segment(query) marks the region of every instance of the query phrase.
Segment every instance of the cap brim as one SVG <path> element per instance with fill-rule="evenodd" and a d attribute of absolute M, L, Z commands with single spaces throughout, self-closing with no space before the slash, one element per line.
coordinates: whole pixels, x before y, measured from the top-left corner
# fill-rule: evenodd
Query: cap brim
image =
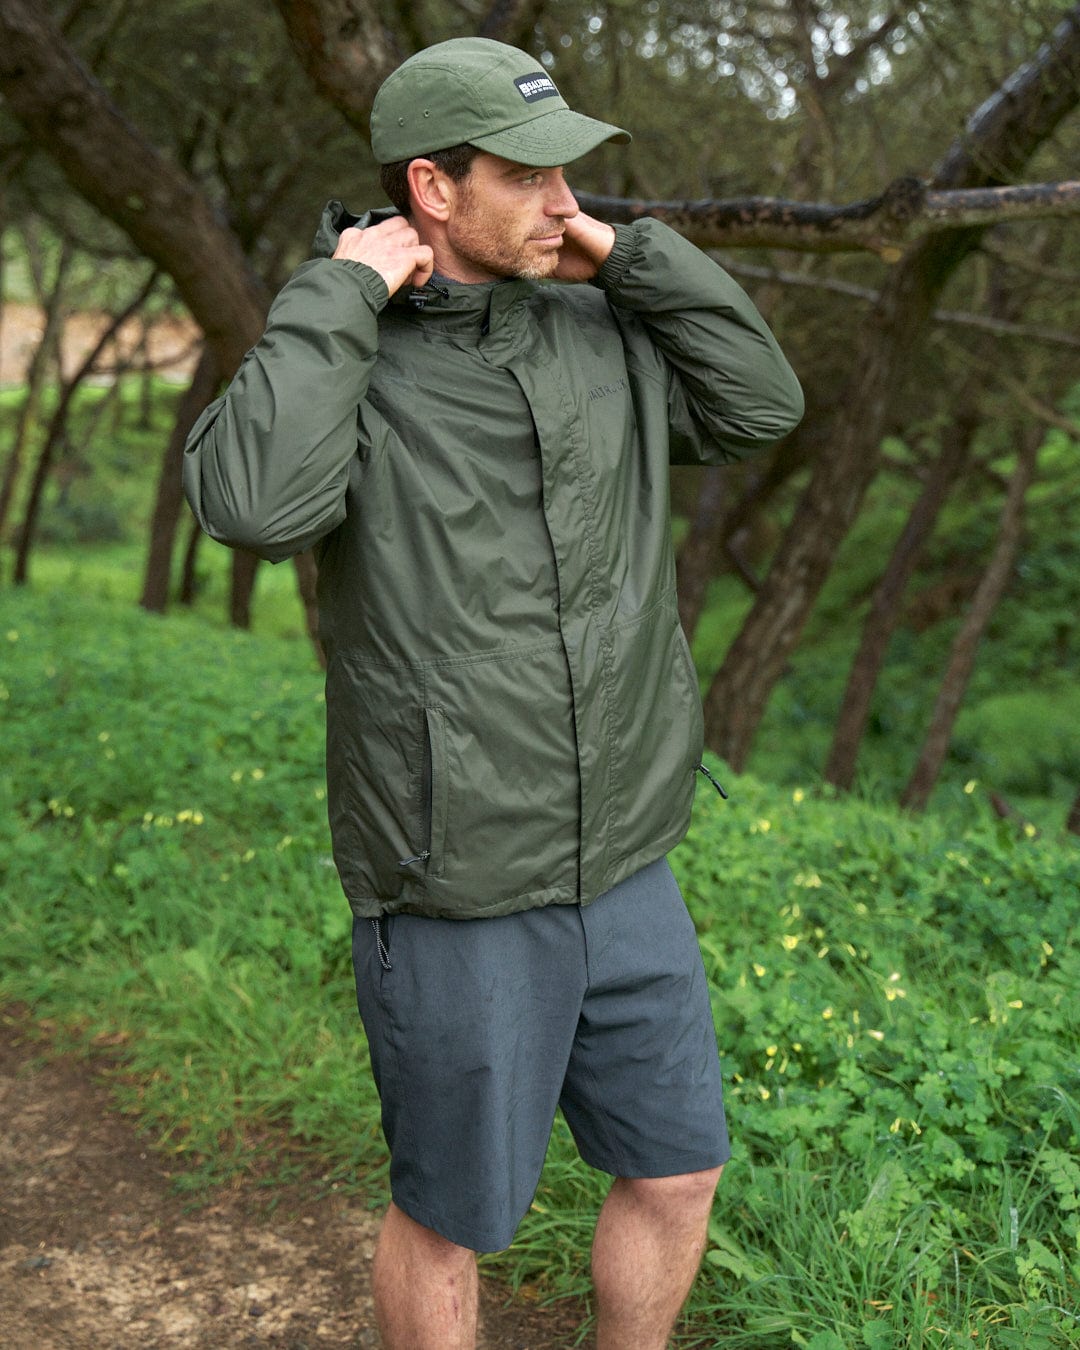
<path fill-rule="evenodd" d="M 532 167 L 551 167 L 564 165 L 584 155 L 606 141 L 631 142 L 631 135 L 621 128 L 590 118 L 566 108 L 558 108 L 511 128 L 470 139 L 469 143 L 486 152 Z"/>

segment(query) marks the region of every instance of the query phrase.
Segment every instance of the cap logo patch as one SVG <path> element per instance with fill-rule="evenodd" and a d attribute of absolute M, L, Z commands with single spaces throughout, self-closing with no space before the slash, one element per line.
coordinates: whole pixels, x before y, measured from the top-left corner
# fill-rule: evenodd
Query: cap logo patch
<path fill-rule="evenodd" d="M 530 104 L 547 97 L 559 97 L 559 92 L 550 77 L 541 70 L 534 73 L 519 77 L 513 81 L 526 103 Z"/>

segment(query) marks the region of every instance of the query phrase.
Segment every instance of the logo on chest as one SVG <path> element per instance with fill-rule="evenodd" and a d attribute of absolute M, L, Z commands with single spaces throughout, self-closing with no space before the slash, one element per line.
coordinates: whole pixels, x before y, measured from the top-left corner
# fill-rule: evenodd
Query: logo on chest
<path fill-rule="evenodd" d="M 628 380 L 624 377 L 614 382 L 599 385 L 592 388 L 588 391 L 588 399 L 590 403 L 625 391 L 629 388 Z"/>

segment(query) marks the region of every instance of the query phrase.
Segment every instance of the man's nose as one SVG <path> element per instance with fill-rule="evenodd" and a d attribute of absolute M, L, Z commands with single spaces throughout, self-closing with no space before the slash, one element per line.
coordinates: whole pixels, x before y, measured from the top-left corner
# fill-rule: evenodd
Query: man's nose
<path fill-rule="evenodd" d="M 579 210 L 577 202 L 565 180 L 560 173 L 545 204 L 545 210 L 546 214 L 563 218 L 571 218 L 577 215 Z"/>

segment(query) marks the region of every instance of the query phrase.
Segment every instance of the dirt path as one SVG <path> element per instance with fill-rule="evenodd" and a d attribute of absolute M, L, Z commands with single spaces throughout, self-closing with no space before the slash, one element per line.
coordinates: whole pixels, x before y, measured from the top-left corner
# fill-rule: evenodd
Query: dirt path
<path fill-rule="evenodd" d="M 321 1193 L 317 1181 L 269 1190 L 249 1184 L 215 1193 L 197 1208 L 175 1190 L 161 1158 L 112 1107 L 96 1065 L 70 1056 L 43 1056 L 46 1046 L 17 1015 L 0 1016 L 0 1342 L 5 1350 L 224 1350 L 267 1345 L 285 1350 L 358 1350 L 379 1345 L 371 1313 L 369 1267 L 377 1220 L 353 1198 Z M 507 1306 L 505 1293 L 489 1283 L 485 1289 L 483 1350 L 555 1350 L 575 1344 L 573 1311 Z"/>

